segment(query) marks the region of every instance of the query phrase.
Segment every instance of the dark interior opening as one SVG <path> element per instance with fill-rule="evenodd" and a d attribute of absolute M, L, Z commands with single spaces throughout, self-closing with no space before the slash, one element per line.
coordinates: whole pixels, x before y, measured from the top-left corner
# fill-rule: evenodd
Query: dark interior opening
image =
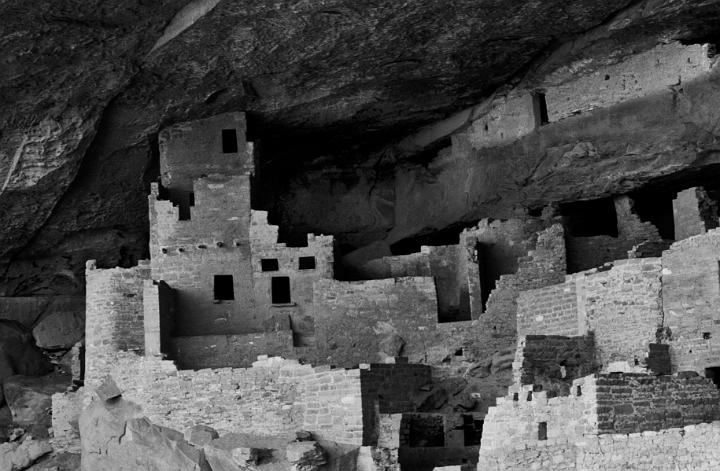
<path fill-rule="evenodd" d="M 614 202 L 612 198 L 603 198 L 603 199 L 580 201 L 561 204 L 560 209 L 566 231 L 569 236 L 580 237 L 585 237 L 605 235 L 614 237 L 618 237 L 617 219 Z"/>
<path fill-rule="evenodd" d="M 720 366 L 715 366 L 717 367 L 711 367 L 705 368 L 705 377 L 712 380 L 712 381 L 716 386 L 716 387 L 720 389 Z"/>
<path fill-rule="evenodd" d="M 173 204 L 176 204 L 178 206 L 179 216 L 179 220 L 191 220 L 191 214 L 190 207 L 195 205 L 194 192 L 179 191 L 175 191 L 173 195 Z"/>
<path fill-rule="evenodd" d="M 471 415 L 463 415 L 464 443 L 465 446 L 473 446 L 480 445 L 481 441 L 484 422 L 483 420 L 476 419 Z"/>
<path fill-rule="evenodd" d="M 659 191 L 641 191 L 630 195 L 634 203 L 633 207 L 634 211 L 642 221 L 651 222 L 658 230 L 663 239 L 675 240 L 673 209 L 673 200 L 676 196 L 676 192 Z"/>
<path fill-rule="evenodd" d="M 538 440 L 547 440 L 547 422 L 539 422 L 538 425 Z"/>
<path fill-rule="evenodd" d="M 406 255 L 420 252 L 421 246 L 431 246 L 454 245 L 459 244 L 459 236 L 465 228 L 474 226 L 478 221 L 470 221 L 468 222 L 454 224 L 445 228 L 403 239 L 391 245 L 390 248 L 392 255 Z"/>
<path fill-rule="evenodd" d="M 445 446 L 445 434 L 443 417 L 439 415 L 409 414 L 404 414 L 401 420 L 401 447 L 441 447 Z"/>
<path fill-rule="evenodd" d="M 223 153 L 238 153 L 237 133 L 235 129 L 222 129 L 222 145 Z"/>
<path fill-rule="evenodd" d="M 304 270 L 315 269 L 316 267 L 316 260 L 314 256 L 302 256 L 304 257 L 299 257 L 298 263 L 298 267 L 300 270 Z"/>
<path fill-rule="evenodd" d="M 491 252 L 492 246 L 489 244 L 478 243 L 476 246 L 477 260 L 480 278 L 481 298 L 482 313 L 486 312 L 488 300 L 491 292 L 495 289 L 497 280 L 499 279 L 502 273 L 500 271 L 492 261 L 492 257 Z"/>
<path fill-rule="evenodd" d="M 276 271 L 280 270 L 279 269 L 279 263 L 278 259 L 261 259 L 261 268 L 263 272 Z"/>
<path fill-rule="evenodd" d="M 234 300 L 233 275 L 214 275 L 214 298 L 216 301 L 229 300 Z"/>
<path fill-rule="evenodd" d="M 537 92 L 533 94 L 534 107 L 539 116 L 539 125 L 545 125 L 549 123 L 549 118 L 548 114 L 547 103 L 545 93 L 541 92 Z"/>
<path fill-rule="evenodd" d="M 271 295 L 273 304 L 286 304 L 291 303 L 290 281 L 290 277 L 273 277 L 271 283 Z"/>

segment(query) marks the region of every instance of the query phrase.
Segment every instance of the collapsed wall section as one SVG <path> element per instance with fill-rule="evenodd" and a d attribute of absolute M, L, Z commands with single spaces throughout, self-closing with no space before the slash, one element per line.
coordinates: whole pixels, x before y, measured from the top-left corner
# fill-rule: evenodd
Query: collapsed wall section
<path fill-rule="evenodd" d="M 297 361 L 262 357 L 250 368 L 242 369 L 234 368 L 206 369 L 195 371 L 178 371 L 172 362 L 120 352 L 104 371 L 113 377 L 126 399 L 142 405 L 144 414 L 155 423 L 179 430 L 186 430 L 198 424 L 210 425 L 221 433 L 248 433 L 264 436 L 292 434 L 300 429 L 310 431 L 317 439 L 358 445 L 362 443 L 363 423 L 360 371 L 301 365 Z M 177 400 L 181 400 L 184 407 L 177 407 Z M 97 387 L 99 382 L 95 381 L 89 387 Z"/>
<path fill-rule="evenodd" d="M 518 267 L 516 273 L 500 276 L 487 301 L 487 309 L 478 319 L 477 326 L 470 335 L 470 347 L 478 357 L 485 357 L 497 351 L 509 348 L 516 342 L 517 328 L 517 300 L 521 292 L 558 283 L 564 279 L 566 263 L 563 230 L 561 224 L 555 224 L 538 234 L 534 249 L 518 260 Z"/>
<path fill-rule="evenodd" d="M 717 206 L 715 202 L 708 196 L 706 191 L 700 187 L 692 187 L 679 192 L 673 202 L 673 214 L 675 233 L 675 239 L 679 241 L 693 236 L 703 234 L 712 229 L 717 228 L 719 224 Z"/>
<path fill-rule="evenodd" d="M 91 383 L 103 376 L 112 362 L 114 354 L 121 351 L 131 351 L 144 354 L 144 346 L 143 283 L 150 278 L 150 267 L 147 261 L 136 267 L 130 268 L 96 269 L 94 259 L 86 264 L 86 351 L 85 382 Z"/>

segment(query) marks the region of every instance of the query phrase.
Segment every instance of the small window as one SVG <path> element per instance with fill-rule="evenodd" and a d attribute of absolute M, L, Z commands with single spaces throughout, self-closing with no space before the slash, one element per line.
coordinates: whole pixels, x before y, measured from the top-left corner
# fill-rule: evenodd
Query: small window
<path fill-rule="evenodd" d="M 547 440 L 547 422 L 539 422 L 538 425 L 538 440 Z"/>
<path fill-rule="evenodd" d="M 582 390 L 581 386 L 577 386 L 576 389 L 576 396 L 582 396 Z"/>
<path fill-rule="evenodd" d="M 222 129 L 222 143 L 223 153 L 238 153 L 237 133 L 235 129 Z"/>
<path fill-rule="evenodd" d="M 513 393 L 513 401 L 518 401 L 519 399 L 519 395 L 516 391 L 516 393 Z"/>
<path fill-rule="evenodd" d="M 290 281 L 289 277 L 273 277 L 271 283 L 271 292 L 272 304 L 287 304 L 291 303 L 290 286 Z"/>
<path fill-rule="evenodd" d="M 536 92 L 533 96 L 534 106 L 536 112 L 539 119 L 539 123 L 541 126 L 549 123 L 549 118 L 546 99 L 545 93 L 540 92 Z"/>
<path fill-rule="evenodd" d="M 261 268 L 263 272 L 276 271 L 280 270 L 279 269 L 279 264 L 278 259 L 261 259 Z"/>
<path fill-rule="evenodd" d="M 704 340 L 708 340 L 711 339 L 711 333 L 709 332 L 703 332 L 702 336 Z"/>
<path fill-rule="evenodd" d="M 315 269 L 316 267 L 316 261 L 315 257 L 311 256 L 307 256 L 303 257 L 299 257 L 299 268 L 300 270 L 304 270 Z"/>
<path fill-rule="evenodd" d="M 229 300 L 234 300 L 233 275 L 214 275 L 214 298 L 216 301 Z"/>
<path fill-rule="evenodd" d="M 528 391 L 526 400 L 528 401 L 532 401 L 533 397 L 533 393 L 532 391 Z"/>

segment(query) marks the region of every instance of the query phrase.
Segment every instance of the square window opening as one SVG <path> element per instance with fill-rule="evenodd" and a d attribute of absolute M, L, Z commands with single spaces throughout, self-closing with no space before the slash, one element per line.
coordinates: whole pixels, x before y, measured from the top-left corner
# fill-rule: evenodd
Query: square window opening
<path fill-rule="evenodd" d="M 214 299 L 217 301 L 234 300 L 234 296 L 233 275 L 214 275 Z"/>
<path fill-rule="evenodd" d="M 222 129 L 222 145 L 223 153 L 237 153 L 238 151 L 237 133 L 235 129 Z"/>
<path fill-rule="evenodd" d="M 314 256 L 302 256 L 304 257 L 299 257 L 298 266 L 300 270 L 306 270 L 315 269 L 316 267 L 316 260 Z"/>
<path fill-rule="evenodd" d="M 271 283 L 271 294 L 272 304 L 287 304 L 291 303 L 290 278 L 288 277 L 273 277 Z"/>
<path fill-rule="evenodd" d="M 278 259 L 261 259 L 261 270 L 264 272 L 274 271 L 278 271 L 279 269 L 279 264 Z"/>
<path fill-rule="evenodd" d="M 538 440 L 547 440 L 547 422 L 539 422 L 538 425 Z"/>

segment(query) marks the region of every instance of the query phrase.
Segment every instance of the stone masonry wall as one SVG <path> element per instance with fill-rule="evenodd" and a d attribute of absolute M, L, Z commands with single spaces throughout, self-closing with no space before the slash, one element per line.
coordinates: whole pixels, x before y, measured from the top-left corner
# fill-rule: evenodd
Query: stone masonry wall
<path fill-rule="evenodd" d="M 545 441 L 523 446 L 519 445 L 507 450 L 499 450 L 493 453 L 484 453 L 481 447 L 477 471 L 512 471 L 528 469 L 547 471 L 574 470 L 593 471 L 602 471 L 620 469 L 630 469 L 648 471 L 674 471 L 680 469 L 698 471 L 713 471 L 720 468 L 720 451 L 716 446 L 707 446 L 720 440 L 720 421 L 707 424 L 690 425 L 682 428 L 673 428 L 656 432 L 586 436 L 574 441 L 562 442 Z"/>
<path fill-rule="evenodd" d="M 396 414 L 406 412 L 414 412 L 417 406 L 413 396 L 421 387 L 431 383 L 432 372 L 430 366 L 415 364 L 402 363 L 398 364 L 373 364 L 361 369 L 361 375 L 363 418 L 363 445 L 377 445 L 380 432 L 378 426 L 380 419 L 379 414 Z"/>
<path fill-rule="evenodd" d="M 541 125 L 541 119 L 539 105 L 530 93 L 522 93 L 512 92 L 503 96 L 496 96 L 488 105 L 487 111 L 480 117 L 474 121 L 468 134 L 472 145 L 477 149 L 505 144 L 517 139 L 531 132 Z"/>
<path fill-rule="evenodd" d="M 578 303 L 584 307 L 587 330 L 594 332 L 598 353 L 598 359 L 603 366 L 615 361 L 626 361 L 632 365 L 635 361 L 642 362 L 647 355 L 649 343 L 653 342 L 657 331 L 662 325 L 661 272 L 661 259 L 657 258 L 617 260 L 612 269 L 589 274 L 583 278 L 584 299 Z"/>
<path fill-rule="evenodd" d="M 522 293 L 518 299 L 518 331 L 520 335 L 540 334 L 574 336 L 594 332 L 598 353 L 598 361 L 606 368 L 611 362 L 623 361 L 633 365 L 636 359 L 641 363 L 645 359 L 650 343 L 654 341 L 658 330 L 663 324 L 661 285 L 662 262 L 660 258 L 618 260 L 613 267 L 608 266 L 603 270 L 592 270 L 568 276 L 565 283 Z"/>
<path fill-rule="evenodd" d="M 567 248 L 568 272 L 573 273 L 598 267 L 606 263 L 616 260 L 629 258 L 629 252 L 635 247 L 643 243 L 643 256 L 660 256 L 661 251 L 669 246 L 669 242 L 663 242 L 658 230 L 652 223 L 644 221 L 634 212 L 634 202 L 625 194 L 614 199 L 618 237 L 613 237 L 605 235 L 588 237 L 567 237 Z"/>
<path fill-rule="evenodd" d="M 158 137 L 160 153 L 161 178 L 164 185 L 173 190 L 192 191 L 192 182 L 202 175 L 217 174 L 236 175 L 253 173 L 254 163 L 252 144 L 247 142 L 245 136 L 246 122 L 244 113 L 227 113 L 200 120 L 176 124 L 162 130 Z M 230 153 L 223 152 L 223 144 L 222 133 L 224 129 L 235 129 L 237 150 Z"/>
<path fill-rule="evenodd" d="M 662 296 L 665 332 L 670 348 L 673 371 L 693 370 L 704 374 L 704 368 L 720 366 L 720 230 L 714 229 L 704 234 L 691 237 L 675 243 L 663 253 Z"/>
<path fill-rule="evenodd" d="M 679 192 L 673 202 L 673 213 L 674 219 L 675 239 L 679 241 L 695 235 L 703 234 L 710 230 L 718 227 L 718 221 L 717 208 L 715 202 L 710 199 L 703 188 L 693 187 Z"/>
<path fill-rule="evenodd" d="M 402 355 L 408 357 L 413 361 L 420 361 L 433 343 L 432 337 L 437 325 L 437 309 L 435 281 L 427 277 L 409 277 L 405 278 L 363 281 L 359 282 L 342 282 L 334 280 L 318 280 L 314 286 L 314 296 L 316 331 L 318 354 L 317 362 L 349 367 L 362 363 L 381 361 L 385 357 L 379 353 L 386 347 L 402 348 Z M 398 351 L 384 351 L 385 356 L 397 356 Z"/>
<path fill-rule="evenodd" d="M 158 200 L 158 187 L 154 186 L 150 196 L 150 247 L 153 279 L 165 281 L 176 293 L 176 314 L 175 326 L 177 335 L 220 334 L 235 334 L 262 331 L 266 317 L 254 309 L 253 280 L 249 240 L 250 210 L 250 197 L 249 176 L 215 177 L 211 176 L 195 181 L 195 206 L 191 208 L 191 220 L 179 220 L 178 208 L 169 201 Z M 214 275 L 232 275 L 234 300 L 216 300 L 214 290 Z"/>
<path fill-rule="evenodd" d="M 641 374 L 614 373 L 607 375 L 599 375 L 596 381 L 598 426 L 598 433 L 628 433 L 658 430 L 720 420 L 720 392 L 710 380 L 703 377 L 690 375 L 676 376 L 656 376 Z"/>
<path fill-rule="evenodd" d="M 150 268 L 146 261 L 133 268 L 96 269 L 93 261 L 88 261 L 86 269 L 86 358 L 85 381 L 91 381 L 104 374 L 104 366 L 105 358 L 119 351 L 133 351 L 142 354 L 144 349 L 143 290 L 143 284 L 150 276 Z"/>
<path fill-rule="evenodd" d="M 500 350 L 507 349 L 515 344 L 517 331 L 517 300 L 520 292 L 550 285 L 563 281 L 566 267 L 563 231 L 561 224 L 556 224 L 539 233 L 535 249 L 528 252 L 527 256 L 521 258 L 516 273 L 508 275 L 502 275 L 497 282 L 496 287 L 489 296 L 486 312 L 479 317 L 475 331 L 471 335 L 471 347 L 475 356 L 484 357 Z"/>
<path fill-rule="evenodd" d="M 467 320 L 471 320 L 469 289 L 468 267 L 471 262 L 467 249 L 462 245 L 449 245 L 445 246 L 422 246 L 420 253 L 406 255 L 383 257 L 366 263 L 358 269 L 358 274 L 364 279 L 377 279 L 416 276 L 434 277 L 437 287 L 438 309 L 438 318 L 440 322 L 449 322 Z"/>
<path fill-rule="evenodd" d="M 128 400 L 141 404 L 147 417 L 155 423 L 182 431 L 198 424 L 210 425 L 222 434 L 235 432 L 262 435 L 275 435 L 292 433 L 298 430 L 309 430 L 318 439 L 360 445 L 362 440 L 362 408 L 360 378 L 360 370 L 333 369 L 300 364 L 296 361 L 277 358 L 262 358 L 246 369 L 227 368 L 192 371 L 178 371 L 172 362 L 120 352 L 106 366 L 105 373 L 112 376 Z M 99 381 L 92 381 L 88 389 L 98 387 Z M 176 405 L 182 400 L 182 408 Z"/>
<path fill-rule="evenodd" d="M 484 461 L 484 456 L 491 456 L 497 453 L 504 454 L 519 447 L 534 446 L 543 441 L 549 445 L 566 443 L 584 435 L 597 433 L 597 423 L 595 385 L 595 377 L 592 375 L 572 381 L 571 396 L 548 398 L 546 392 L 532 392 L 532 385 L 514 385 L 510 387 L 508 395 L 497 399 L 496 407 L 490 407 L 485 418 L 480 449 L 480 462 Z M 546 424 L 546 440 L 539 440 L 540 423 Z"/>
<path fill-rule="evenodd" d="M 232 367 L 250 367 L 255 359 L 260 355 L 281 356 L 285 358 L 295 358 L 293 346 L 293 333 L 286 324 L 285 329 L 239 335 L 212 335 L 175 337 L 170 341 L 169 357 L 175 360 L 179 369 L 194 369 Z"/>
<path fill-rule="evenodd" d="M 593 335 L 585 336 L 569 337 L 553 335 L 529 335 L 519 338 L 513 369 L 514 377 L 516 384 L 522 384 L 533 385 L 536 389 L 547 392 L 549 397 L 570 395 L 570 388 L 574 380 L 597 372 L 599 367 L 595 359 L 595 343 Z"/>
<path fill-rule="evenodd" d="M 250 231 L 255 309 L 261 317 L 270 318 L 280 315 L 289 317 L 296 347 L 314 345 L 315 337 L 315 327 L 313 303 L 313 285 L 315 281 L 323 279 L 332 279 L 334 275 L 333 237 L 311 234 L 307 234 L 307 245 L 303 247 L 289 247 L 282 243 L 278 243 L 278 227 L 267 223 L 267 211 L 252 211 Z M 289 277 L 291 304 L 279 305 L 272 302 L 272 280 L 276 277 Z M 262 259 L 277 259 L 278 269 L 273 271 L 262 271 Z M 301 269 L 299 263 L 300 257 L 314 257 L 315 268 Z"/>
<path fill-rule="evenodd" d="M 564 283 L 521 292 L 518 297 L 517 322 L 518 336 L 531 335 L 551 335 L 574 336 L 581 335 L 581 320 L 579 319 L 577 285 L 576 280 L 571 278 Z"/>
<path fill-rule="evenodd" d="M 686 83 L 710 71 L 712 63 L 708 56 L 707 46 L 696 44 L 686 46 L 678 43 L 671 43 L 658 46 L 645 52 L 635 55 L 620 63 L 601 68 L 589 75 L 582 75 L 569 81 L 561 82 L 551 74 L 545 80 L 544 86 L 546 97 L 549 121 L 553 122 L 583 112 L 602 107 L 608 107 L 615 104 L 655 93 L 668 92 L 668 88 Z M 559 71 L 558 76 L 565 74 L 568 71 Z"/>

